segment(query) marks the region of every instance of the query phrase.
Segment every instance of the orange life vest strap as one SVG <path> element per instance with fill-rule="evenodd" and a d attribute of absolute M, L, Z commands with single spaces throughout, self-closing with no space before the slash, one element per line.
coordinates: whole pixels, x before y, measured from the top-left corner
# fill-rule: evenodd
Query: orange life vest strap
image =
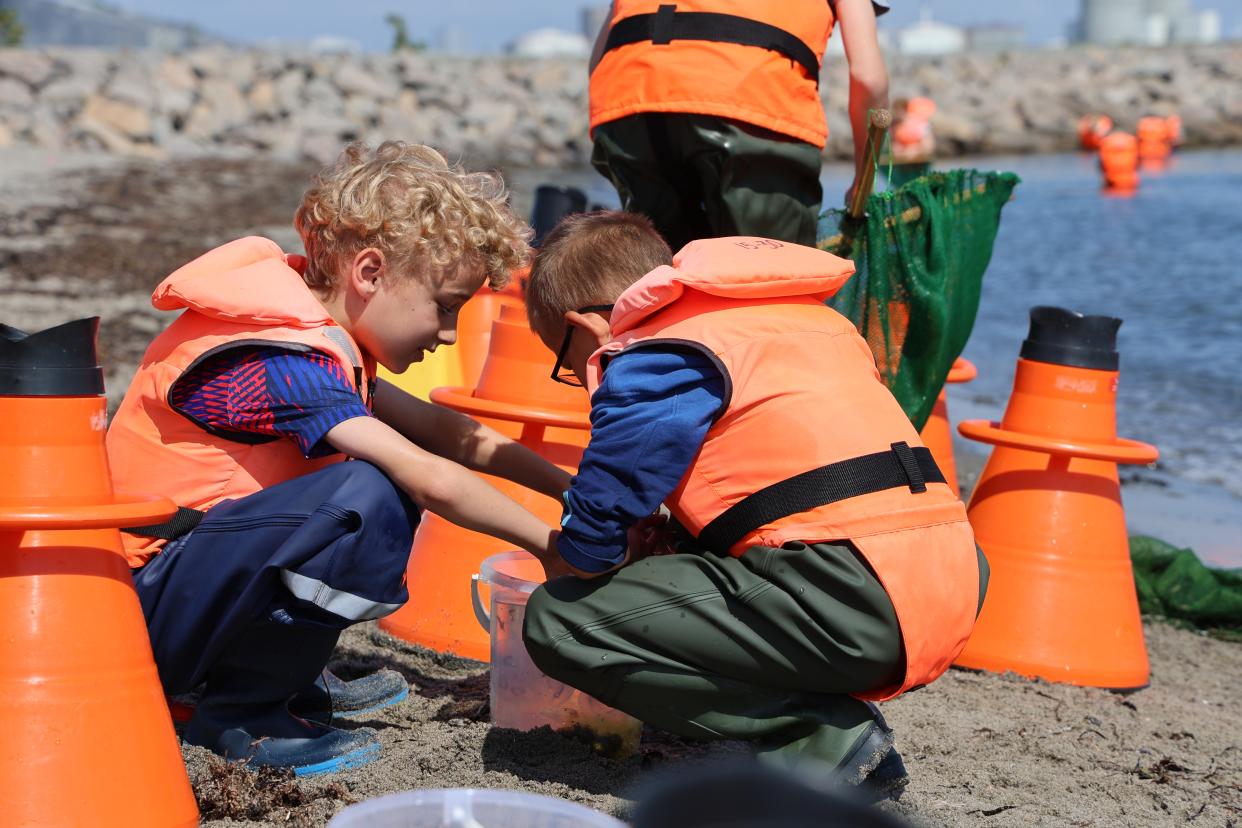
<path fill-rule="evenodd" d="M 206 513 L 203 511 L 186 507 L 178 507 L 177 511 L 172 517 L 161 523 L 136 527 L 124 528 L 120 531 L 139 536 L 169 540 L 174 540 L 191 531 L 201 522 Z"/>
<path fill-rule="evenodd" d="M 778 53 L 798 63 L 818 86 L 820 64 L 815 52 L 797 36 L 776 26 L 736 15 L 707 12 L 677 12 L 675 4 L 660 5 L 656 13 L 639 14 L 624 18 L 612 26 L 605 44 L 604 53 L 622 46 L 648 41 L 656 45 L 666 45 L 675 40 L 694 40 L 728 43 L 767 49 Z"/>
<path fill-rule="evenodd" d="M 839 461 L 790 477 L 753 493 L 731 506 L 705 526 L 698 538 L 700 544 L 709 549 L 725 552 L 743 538 L 763 526 L 778 520 L 838 501 L 905 485 L 915 494 L 926 491 L 927 483 L 944 483 L 945 479 L 927 447 L 912 448 L 905 442 L 892 443 L 890 450 Z"/>

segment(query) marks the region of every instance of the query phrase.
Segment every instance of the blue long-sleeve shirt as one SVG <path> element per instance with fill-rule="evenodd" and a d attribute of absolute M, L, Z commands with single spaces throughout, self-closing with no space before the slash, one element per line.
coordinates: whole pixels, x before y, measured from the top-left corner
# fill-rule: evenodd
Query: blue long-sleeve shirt
<path fill-rule="evenodd" d="M 569 490 L 564 495 L 564 510 L 558 550 L 567 563 L 585 572 L 602 572 L 623 561 L 626 549 L 626 532 L 635 522 L 653 513 L 674 489 L 698 453 L 707 432 L 724 404 L 725 380 L 718 366 L 703 353 L 654 345 L 621 354 L 608 363 L 600 385 L 592 397 L 591 439 Z"/>

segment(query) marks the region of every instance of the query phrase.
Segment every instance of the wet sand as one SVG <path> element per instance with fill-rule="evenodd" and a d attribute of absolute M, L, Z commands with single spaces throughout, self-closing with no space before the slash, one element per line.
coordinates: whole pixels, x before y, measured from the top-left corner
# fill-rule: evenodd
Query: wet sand
<path fill-rule="evenodd" d="M 1242 822 L 1242 648 L 1154 622 L 1146 627 L 1152 666 L 1152 686 L 1130 695 L 957 671 L 884 707 L 913 777 L 902 801 L 887 807 L 925 825 L 1227 825 Z M 30 153 L 1 153 L 0 319 L 29 331 L 94 313 L 104 317 L 100 339 L 110 399 L 118 400 L 146 343 L 170 320 L 149 307 L 149 291 L 165 274 L 209 247 L 254 232 L 294 245 L 289 222 L 311 168 L 263 159 L 198 159 L 158 165 L 119 166 L 114 160 Z M 499 787 L 547 793 L 624 815 L 634 785 L 676 763 L 707 758 L 721 752 L 648 730 L 638 755 L 623 761 L 605 760 L 571 738 L 547 731 L 522 734 L 488 726 L 486 666 L 417 651 L 366 626 L 347 632 L 337 653 L 337 666 L 345 676 L 381 665 L 399 669 L 416 688 L 408 701 L 362 724 L 378 728 L 385 752 L 379 762 L 320 781 L 300 782 L 265 778 L 256 790 L 253 775 L 221 769 L 204 750 L 185 750 L 208 825 L 318 825 L 350 801 L 417 787 Z M 958 457 L 967 479 L 978 461 Z"/>

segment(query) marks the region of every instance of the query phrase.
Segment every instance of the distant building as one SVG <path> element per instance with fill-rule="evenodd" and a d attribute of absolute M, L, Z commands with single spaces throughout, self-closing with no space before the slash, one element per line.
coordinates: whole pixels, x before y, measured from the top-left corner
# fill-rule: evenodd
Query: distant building
<path fill-rule="evenodd" d="M 1170 40 L 1174 43 L 1212 43 L 1219 42 L 1222 37 L 1222 30 L 1220 14 L 1214 10 L 1205 10 L 1197 12 L 1192 11 L 1186 15 L 1173 19 L 1171 23 Z"/>
<path fill-rule="evenodd" d="M 966 32 L 961 28 L 933 20 L 930 11 L 924 7 L 919 22 L 897 31 L 898 50 L 904 53 L 920 55 L 935 55 L 950 54 L 963 51 L 967 44 Z"/>
<path fill-rule="evenodd" d="M 1023 48 L 1026 44 L 1026 33 L 1022 27 L 1009 24 L 989 24 L 967 28 L 966 33 L 967 48 L 971 51 L 978 52 L 998 52 Z"/>
<path fill-rule="evenodd" d="M 894 48 L 892 32 L 884 26 L 885 18 L 880 17 L 877 32 L 877 39 L 882 52 L 891 52 Z M 843 39 L 835 28 L 828 41 L 825 52 L 825 56 L 841 57 L 845 55 Z"/>
<path fill-rule="evenodd" d="M 168 50 L 181 50 L 212 42 L 222 42 L 221 38 L 207 35 L 195 26 L 157 20 L 124 11 L 108 5 L 84 0 L 0 0 L 0 9 L 15 11 L 24 32 L 23 45 L 35 46 L 54 45 L 149 48 Z"/>
<path fill-rule="evenodd" d="M 550 57 L 588 57 L 591 50 L 591 41 L 581 34 L 553 28 L 543 28 L 522 34 L 509 44 L 505 51 L 515 56 L 537 58 Z"/>
<path fill-rule="evenodd" d="M 1106 45 L 1136 45 L 1163 46 L 1175 43 L 1205 43 L 1218 41 L 1221 35 L 1219 14 L 1214 10 L 1197 11 L 1192 8 L 1189 0 L 1082 0 L 1081 13 L 1071 32 L 1073 41 Z"/>

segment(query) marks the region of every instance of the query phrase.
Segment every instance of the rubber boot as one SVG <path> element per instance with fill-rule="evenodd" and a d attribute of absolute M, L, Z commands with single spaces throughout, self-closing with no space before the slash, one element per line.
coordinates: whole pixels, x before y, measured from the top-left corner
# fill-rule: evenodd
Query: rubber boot
<path fill-rule="evenodd" d="M 310 687 L 299 691 L 290 702 L 289 708 L 292 713 L 312 721 L 327 724 L 335 718 L 359 719 L 376 711 L 403 701 L 409 694 L 409 685 L 403 676 L 395 671 L 386 669 L 349 681 L 343 680 L 325 668 Z"/>
<path fill-rule="evenodd" d="M 771 737 L 757 743 L 757 755 L 762 762 L 789 768 L 817 762 L 828 768 L 830 778 L 839 785 L 855 788 L 860 796 L 873 801 L 898 796 L 908 780 L 902 759 L 893 746 L 892 731 L 875 705 L 846 696 L 838 696 L 818 708 L 809 705 L 805 717 L 808 726 L 791 740 Z"/>
<path fill-rule="evenodd" d="M 246 627 L 209 671 L 201 698 L 185 731 L 186 743 L 206 747 L 230 760 L 247 760 L 250 764 L 291 769 L 301 777 L 359 766 L 377 758 L 381 749 L 375 731 L 366 728 L 346 731 L 312 723 L 289 713 L 288 702 L 295 693 L 311 685 L 331 654 L 340 630 L 308 622 L 282 623 L 265 620 Z"/>

